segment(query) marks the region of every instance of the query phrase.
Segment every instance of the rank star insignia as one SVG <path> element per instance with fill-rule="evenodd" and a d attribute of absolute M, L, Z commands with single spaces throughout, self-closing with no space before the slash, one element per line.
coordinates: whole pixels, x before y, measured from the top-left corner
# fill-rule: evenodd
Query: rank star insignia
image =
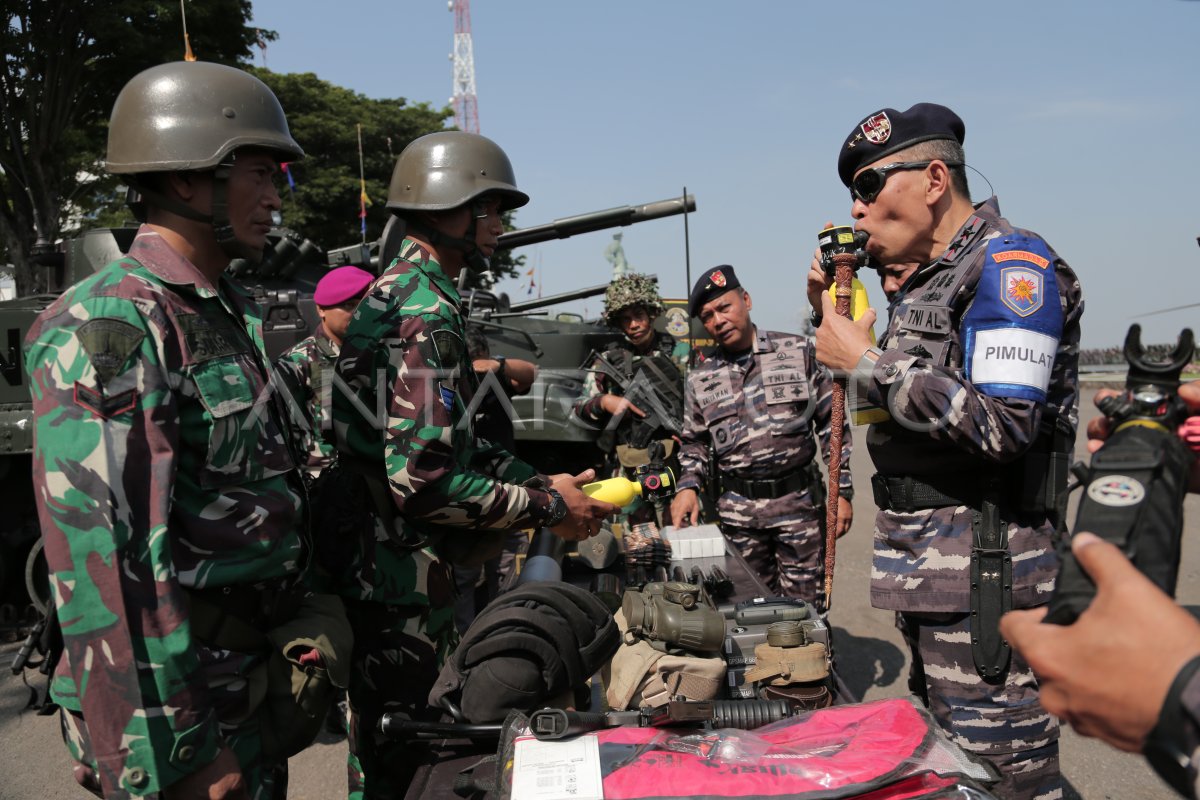
<path fill-rule="evenodd" d="M 856 132 L 853 138 L 846 145 L 847 149 L 851 149 L 855 147 L 859 141 L 863 139 L 862 133 Z"/>

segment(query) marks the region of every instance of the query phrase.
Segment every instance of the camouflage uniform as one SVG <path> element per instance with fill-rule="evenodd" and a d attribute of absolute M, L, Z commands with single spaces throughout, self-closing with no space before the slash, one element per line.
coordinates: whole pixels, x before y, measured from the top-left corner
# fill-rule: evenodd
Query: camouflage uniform
<path fill-rule="evenodd" d="M 821 479 L 816 469 L 817 437 L 827 464 L 831 443 L 832 375 L 816 360 L 813 341 L 791 334 L 755 330 L 753 349 L 738 359 L 719 348 L 692 371 L 687 380 L 687 398 L 682 437 L 680 487 L 704 491 L 710 478 L 709 445 L 715 449 L 717 475 L 760 481 L 807 473 L 807 486 L 771 499 L 753 499 L 725 487 L 718 496 L 717 509 L 723 531 L 774 591 L 805 599 L 823 608 L 824 505 Z M 848 420 L 843 427 L 842 465 L 838 483 L 843 493 L 853 490 L 849 468 L 852 445 Z"/>
<path fill-rule="evenodd" d="M 65 647 L 51 686 L 70 750 L 109 799 L 141 796 L 160 791 L 212 761 L 222 740 L 237 754 L 252 798 L 283 797 L 287 764 L 263 764 L 258 726 L 249 712 L 246 675 L 264 656 L 209 647 L 194 638 L 187 591 L 295 581 L 306 562 L 303 489 L 289 446 L 285 417 L 270 386 L 258 309 L 223 277 L 216 287 L 148 227 L 141 228 L 128 255 L 67 290 L 39 316 L 28 334 L 26 359 L 35 410 L 34 482 L 51 579 Z"/>
<path fill-rule="evenodd" d="M 1030 492 L 1012 488 L 1012 480 L 1041 474 L 1027 451 L 1055 431 L 1072 443 L 1077 422 L 1077 364 L 1082 295 L 1076 275 L 1038 235 L 1015 228 L 1001 217 L 995 197 L 980 205 L 939 259 L 917 270 L 891 302 L 888 329 L 880 341 L 883 352 L 866 381 L 868 400 L 889 410 L 892 419 L 871 426 L 866 443 L 881 477 L 916 479 L 952 497 L 977 497 L 991 480 L 1008 480 L 1009 488 L 999 502 L 1012 560 L 1012 607 L 1021 609 L 1048 602 L 1059 565 L 1051 541 L 1055 526 L 1044 506 L 1030 510 Z M 914 691 L 926 697 L 938 720 L 963 747 L 1006 765 L 1008 783 L 1000 794 L 1024 797 L 1060 797 L 1057 761 L 1058 725 L 1037 700 L 1037 685 L 1027 665 L 1015 654 L 1000 682 L 986 683 L 974 667 L 969 626 L 973 511 L 970 503 L 902 510 L 884 501 L 876 521 L 871 597 L 875 607 L 898 611 L 898 626 L 912 645 Z"/>
<path fill-rule="evenodd" d="M 655 371 L 643 365 L 649 360 L 655 360 L 657 370 L 669 380 L 679 375 L 676 390 L 681 400 L 683 393 L 683 379 L 691 351 L 688 343 L 677 341 L 667 333 L 656 333 L 650 348 L 645 353 L 637 353 L 627 341 L 620 341 L 608 351 L 610 360 L 624 361 L 628 353 L 629 380 L 648 383 L 652 388 L 649 393 L 665 401 L 670 390 L 657 385 L 661 379 L 655 377 Z M 586 374 L 582 396 L 575 403 L 574 412 L 581 420 L 602 431 L 599 443 L 604 450 L 628 444 L 635 429 L 642 421 L 631 412 L 626 413 L 610 433 L 608 428 L 614 421 L 600 406 L 604 394 L 623 395 L 622 389 L 607 376 L 598 371 L 597 361 Z M 626 524 L 655 520 L 654 508 L 637 498 L 622 517 Z M 635 472 L 634 462 L 642 463 L 642 458 L 625 459 L 630 463 L 622 464 L 619 453 L 615 453 L 608 472 L 610 476 L 622 475 L 632 480 Z M 672 454 L 666 463 L 674 472 L 679 473 L 677 457 L 673 453 L 676 444 L 669 438 L 671 430 L 661 427 L 654 432 L 654 438 L 665 438 L 664 444 Z M 659 414 L 670 414 L 671 402 L 663 402 Z M 678 430 L 680 420 L 672 418 L 671 423 Z M 654 408 L 641 408 L 649 414 L 657 413 Z"/>
<path fill-rule="evenodd" d="M 401 797 L 419 754 L 411 743 L 376 741 L 375 724 L 384 710 L 436 718 L 426 699 L 444 659 L 458 641 L 453 618 L 454 588 L 449 566 L 429 549 L 405 549 L 394 544 L 395 535 L 533 528 L 549 509 L 550 495 L 532 485 L 540 483 L 535 470 L 494 445 L 473 440 L 471 420 L 474 374 L 467 356 L 460 297 L 450 280 L 422 246 L 406 238 L 394 263 L 373 285 L 354 313 L 336 369 L 350 392 L 334 391 L 334 423 L 341 462 L 349 456 L 377 466 L 398 512 L 397 531 L 390 536 L 381 517 L 354 542 L 317 540 L 320 562 L 335 576 L 357 635 L 349 696 L 352 709 L 350 781 L 351 797 Z"/>
<path fill-rule="evenodd" d="M 294 429 L 298 435 L 300 450 L 307 454 L 306 469 L 310 477 L 315 477 L 335 459 L 336 449 L 323 435 L 331 424 L 329 409 L 332 394 L 331 377 L 340 349 L 321 326 L 315 334 L 299 342 L 280 356 L 275 363 L 278 374 L 289 391 L 292 399 L 291 409 Z"/>

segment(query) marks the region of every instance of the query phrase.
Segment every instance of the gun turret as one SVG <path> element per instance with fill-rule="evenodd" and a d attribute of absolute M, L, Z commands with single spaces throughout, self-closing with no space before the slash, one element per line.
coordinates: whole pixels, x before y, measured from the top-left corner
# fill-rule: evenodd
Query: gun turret
<path fill-rule="evenodd" d="M 510 249 L 610 228 L 626 226 L 646 221 L 695 211 L 696 207 L 694 196 L 689 194 L 681 198 L 673 198 L 635 206 L 624 206 L 557 219 L 553 222 L 508 232 L 500 236 L 497 249 Z"/>

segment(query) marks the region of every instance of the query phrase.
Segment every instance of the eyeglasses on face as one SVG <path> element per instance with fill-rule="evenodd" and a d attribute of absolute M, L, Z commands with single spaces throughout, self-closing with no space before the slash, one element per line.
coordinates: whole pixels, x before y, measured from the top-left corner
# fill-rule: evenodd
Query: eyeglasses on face
<path fill-rule="evenodd" d="M 855 176 L 850 185 L 852 200 L 857 199 L 866 204 L 871 204 L 882 190 L 891 172 L 909 170 L 926 169 L 934 160 L 912 162 L 899 162 L 865 170 Z M 958 167 L 963 166 L 963 162 L 942 162 L 948 167 Z"/>

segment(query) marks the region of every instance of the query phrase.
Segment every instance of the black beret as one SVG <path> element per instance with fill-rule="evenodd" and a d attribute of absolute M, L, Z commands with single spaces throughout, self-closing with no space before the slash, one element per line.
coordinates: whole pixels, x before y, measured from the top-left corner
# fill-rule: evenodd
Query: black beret
<path fill-rule="evenodd" d="M 707 270 L 694 286 L 689 297 L 689 313 L 692 317 L 697 316 L 702 306 L 709 301 L 733 289 L 740 288 L 740 284 L 732 266 L 728 265 L 720 265 Z"/>
<path fill-rule="evenodd" d="M 933 140 L 955 140 L 961 145 L 965 137 L 965 126 L 961 118 L 946 106 L 930 103 L 918 103 L 902 113 L 888 107 L 869 115 L 856 125 L 844 142 L 838 156 L 838 171 L 843 184 L 849 187 L 855 173 L 863 167 L 917 143 Z"/>

